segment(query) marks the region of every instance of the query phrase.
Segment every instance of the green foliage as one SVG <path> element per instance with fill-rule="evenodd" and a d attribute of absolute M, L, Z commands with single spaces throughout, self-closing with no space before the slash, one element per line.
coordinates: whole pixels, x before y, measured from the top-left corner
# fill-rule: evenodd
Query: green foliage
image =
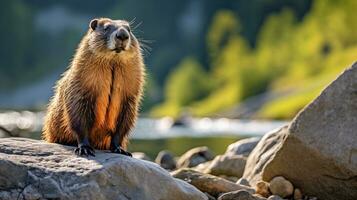
<path fill-rule="evenodd" d="M 341 72 L 344 68 L 352 63 L 356 58 L 357 41 L 355 36 L 357 32 L 357 25 L 351 21 L 357 19 L 353 11 L 357 8 L 356 2 L 351 0 L 342 2 L 336 1 L 330 1 L 316 0 L 313 5 L 312 10 L 307 14 L 302 22 L 292 27 L 291 35 L 291 39 L 287 41 L 289 46 L 282 50 L 292 56 L 283 56 L 287 61 L 284 65 L 286 70 L 270 84 L 270 90 L 275 91 L 290 90 L 292 93 L 270 102 L 267 102 L 257 114 L 258 117 L 269 118 L 291 118 L 310 101 L 318 95 L 321 90 Z M 272 57 L 271 60 L 277 57 Z"/>
<path fill-rule="evenodd" d="M 205 98 L 190 102 L 186 102 L 195 116 L 211 115 L 236 105 L 248 98 L 264 92 L 277 95 L 273 100 L 266 102 L 256 114 L 256 117 L 282 119 L 291 118 L 310 101 L 317 96 L 324 86 L 334 79 L 342 70 L 356 59 L 357 39 L 357 16 L 354 12 L 357 8 L 357 2 L 353 0 L 339 1 L 327 0 L 315 0 L 310 11 L 304 17 L 300 22 L 292 9 L 282 9 L 279 13 L 275 13 L 266 18 L 257 36 L 256 45 L 253 49 L 242 35 L 238 18 L 233 12 L 226 10 L 218 11 L 213 18 L 211 26 L 207 33 L 207 41 L 208 51 L 211 57 L 209 71 L 210 75 L 213 79 L 209 95 Z M 176 103 L 176 110 L 180 110 L 180 105 Z M 168 81 L 168 85 L 173 84 Z"/>
<path fill-rule="evenodd" d="M 187 106 L 192 102 L 199 100 L 206 96 L 209 91 L 210 87 L 210 79 L 202 68 L 200 64 L 193 58 L 185 58 L 179 65 L 171 74 L 168 78 L 165 90 L 166 103 L 157 107 L 156 110 L 162 110 L 162 112 L 154 111 L 157 115 L 168 113 L 175 116 L 179 115 L 179 108 Z"/>
<path fill-rule="evenodd" d="M 294 35 L 295 27 L 295 19 L 294 15 L 291 10 L 285 9 L 280 13 L 269 16 L 263 25 L 260 33 L 257 40 L 257 48 L 255 54 L 256 59 L 255 61 L 256 67 L 260 70 L 263 75 L 265 80 L 265 84 L 269 84 L 269 82 L 282 74 L 288 70 L 287 66 L 294 60 L 294 54 L 290 51 L 294 49 L 292 40 Z"/>
<path fill-rule="evenodd" d="M 168 78 L 167 84 L 165 90 L 166 97 L 170 103 L 171 102 L 176 103 L 181 106 L 187 106 L 190 102 L 195 101 L 203 97 L 207 94 L 209 87 L 209 79 L 199 63 L 195 59 L 191 58 L 185 58 L 179 65 Z"/>
<path fill-rule="evenodd" d="M 313 78 L 309 80 L 303 80 L 305 81 L 300 80 L 298 85 L 294 84 L 294 86 L 289 87 L 285 88 L 279 87 L 280 92 L 286 92 L 280 96 L 268 102 L 261 108 L 257 114 L 261 118 L 287 119 L 293 118 L 297 112 L 298 112 L 309 103 L 312 99 L 316 98 L 325 85 L 327 85 L 330 81 L 336 74 L 331 74 L 327 76 L 324 75 L 318 78 Z"/>
<path fill-rule="evenodd" d="M 224 10 L 223 11 L 219 11 L 216 13 L 212 23 L 207 34 L 207 44 L 208 50 L 210 54 L 213 58 L 218 55 L 219 52 L 231 37 L 237 35 L 239 32 L 239 25 L 237 21 L 237 18 L 232 11 Z"/>
<path fill-rule="evenodd" d="M 243 85 L 247 82 L 251 81 L 252 76 L 246 76 L 246 73 L 251 66 L 250 53 L 250 48 L 246 41 L 239 34 L 239 22 L 233 12 L 225 10 L 227 11 L 219 11 L 213 20 L 213 23 L 208 33 L 207 41 L 212 57 L 211 73 L 214 80 L 214 88 L 206 99 L 195 103 L 193 112 L 197 115 L 208 115 L 230 106 L 244 98 L 247 91 L 245 91 Z"/>

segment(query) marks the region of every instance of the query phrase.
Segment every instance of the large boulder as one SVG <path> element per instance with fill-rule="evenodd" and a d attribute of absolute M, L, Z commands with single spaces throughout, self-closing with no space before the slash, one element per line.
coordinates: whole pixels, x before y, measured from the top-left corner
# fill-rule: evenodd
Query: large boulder
<path fill-rule="evenodd" d="M 168 172 L 154 163 L 116 154 L 100 151 L 96 151 L 96 157 L 79 157 L 73 154 L 73 147 L 47 143 L 42 141 L 22 138 L 9 138 L 5 139 L 0 139 L 0 199 L 4 200 L 21 199 L 93 199 L 98 200 L 115 199 L 119 200 L 136 199 L 150 200 L 173 199 L 183 200 L 192 199 L 202 200 L 207 199 L 207 196 L 189 184 L 181 180 L 173 178 Z"/>
<path fill-rule="evenodd" d="M 262 180 L 263 169 L 265 171 L 265 166 L 269 163 L 281 146 L 286 136 L 285 134 L 288 127 L 284 125 L 284 127 L 277 129 L 271 131 L 265 134 L 249 156 L 246 163 L 244 171 L 243 178 L 246 178 L 252 186 L 255 186 L 258 182 Z M 267 180 L 268 182 L 271 180 Z"/>
<path fill-rule="evenodd" d="M 281 175 L 292 182 L 295 187 L 301 188 L 304 194 L 316 196 L 320 199 L 331 200 L 339 199 L 350 200 L 357 199 L 357 85 L 357 62 L 351 67 L 344 72 L 323 91 L 317 98 L 298 114 L 289 126 L 266 136 L 261 140 L 248 158 L 243 178 L 246 178 L 253 184 L 259 180 L 270 181 L 273 177 Z"/>

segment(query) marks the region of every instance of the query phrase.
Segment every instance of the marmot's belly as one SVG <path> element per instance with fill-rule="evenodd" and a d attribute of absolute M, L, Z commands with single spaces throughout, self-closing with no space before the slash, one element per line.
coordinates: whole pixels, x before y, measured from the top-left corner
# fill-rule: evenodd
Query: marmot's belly
<path fill-rule="evenodd" d="M 93 129 L 101 130 L 101 132 L 106 130 L 114 132 L 116 128 L 117 124 L 117 120 L 121 110 L 122 96 L 122 95 L 119 89 L 118 90 L 112 91 L 102 92 L 100 96 L 98 98 L 95 104 L 95 120 L 93 125 Z"/>
<path fill-rule="evenodd" d="M 117 119 L 119 116 L 119 105 L 117 108 L 111 109 L 108 110 L 107 113 L 102 112 L 97 110 L 97 113 L 99 113 L 102 115 L 97 115 L 92 128 L 90 130 L 89 136 L 89 140 L 92 146 L 97 149 L 110 149 L 111 138 L 112 132 L 113 134 L 116 130 L 117 126 Z"/>
<path fill-rule="evenodd" d="M 110 149 L 111 141 L 111 136 L 110 131 L 103 129 L 93 129 L 89 135 L 89 139 L 90 143 L 95 149 L 108 150 Z"/>

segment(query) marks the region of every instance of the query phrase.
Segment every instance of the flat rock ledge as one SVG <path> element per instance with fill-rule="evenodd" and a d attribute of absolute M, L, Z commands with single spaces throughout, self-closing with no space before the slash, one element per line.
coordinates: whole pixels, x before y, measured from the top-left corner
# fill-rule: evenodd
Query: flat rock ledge
<path fill-rule="evenodd" d="M 154 163 L 103 151 L 96 151 L 96 157 L 79 157 L 73 154 L 73 147 L 47 143 L 43 141 L 21 138 L 4 138 L 0 140 L 0 199 L 4 200 L 23 199 L 95 199 L 97 200 L 106 199 L 129 200 L 127 199 L 156 200 L 162 199 L 185 200 L 189 199 L 196 200 L 207 199 L 207 196 L 189 184 L 181 180 L 174 178 L 165 170 Z"/>

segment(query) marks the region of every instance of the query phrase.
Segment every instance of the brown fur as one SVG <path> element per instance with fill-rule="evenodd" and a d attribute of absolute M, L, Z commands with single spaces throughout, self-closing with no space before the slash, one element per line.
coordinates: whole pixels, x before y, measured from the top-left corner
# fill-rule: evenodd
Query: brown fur
<path fill-rule="evenodd" d="M 73 126 L 73 121 L 80 119 L 80 125 L 84 133 L 76 133 L 82 136 L 87 134 L 91 146 L 97 149 L 110 150 L 111 140 L 114 132 L 120 132 L 119 144 L 125 149 L 128 142 L 128 134 L 133 127 L 137 118 L 139 104 L 141 99 L 145 73 L 143 60 L 139 44 L 135 38 L 129 50 L 119 53 L 106 51 L 104 45 L 100 43 L 92 44 L 93 30 L 89 30 L 82 40 L 68 69 L 57 83 L 54 96 L 50 102 L 43 130 L 43 139 L 49 142 L 74 145 L 78 143 Z M 110 19 L 100 19 L 99 24 L 110 22 Z M 85 126 L 89 123 L 89 127 Z"/>

